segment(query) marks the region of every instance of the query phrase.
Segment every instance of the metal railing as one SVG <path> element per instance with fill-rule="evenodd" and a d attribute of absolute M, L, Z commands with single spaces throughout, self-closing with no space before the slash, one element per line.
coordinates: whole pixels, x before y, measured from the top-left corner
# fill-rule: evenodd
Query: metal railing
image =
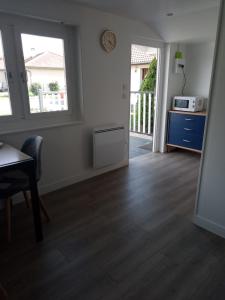
<path fill-rule="evenodd" d="M 154 117 L 155 95 L 153 92 L 141 92 L 137 91 L 139 92 L 130 92 L 130 131 L 145 134 L 149 134 L 149 135 L 153 134 Z"/>
<path fill-rule="evenodd" d="M 56 92 L 50 91 L 44 91 L 40 89 L 37 96 L 30 96 L 30 103 L 31 113 L 42 112 L 59 111 L 68 109 L 67 98 L 66 91 L 54 91 Z"/>

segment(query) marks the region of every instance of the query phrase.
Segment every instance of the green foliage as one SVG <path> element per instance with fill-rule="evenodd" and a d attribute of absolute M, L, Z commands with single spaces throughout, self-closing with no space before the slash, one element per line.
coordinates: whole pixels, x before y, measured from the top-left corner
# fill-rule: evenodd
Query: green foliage
<path fill-rule="evenodd" d="M 57 81 L 53 82 L 51 82 L 48 84 L 50 91 L 59 91 L 59 85 Z"/>
<path fill-rule="evenodd" d="M 39 92 L 39 91 L 41 88 L 41 87 L 40 83 L 32 83 L 30 86 L 30 91 L 33 95 L 37 96 Z"/>
<path fill-rule="evenodd" d="M 149 110 L 149 99 L 151 103 L 151 130 L 150 134 L 153 134 L 154 118 L 155 104 L 154 97 L 156 85 L 157 65 L 157 60 L 158 59 L 154 58 L 149 65 L 149 68 L 147 73 L 144 79 L 141 84 L 140 91 L 141 92 L 150 92 L 145 95 L 146 102 L 145 107 L 146 111 L 145 116 L 146 122 L 145 127 L 145 131 L 148 132 L 148 128 Z M 141 128 L 143 128 L 143 121 L 144 95 L 142 94 L 140 99 L 141 103 L 140 105 L 141 109 L 141 115 L 140 113 L 141 118 L 140 122 L 141 124 Z M 138 104 L 137 102 L 136 111 L 136 121 L 138 124 Z M 148 98 L 151 97 L 151 99 Z"/>
<path fill-rule="evenodd" d="M 158 59 L 154 58 L 149 65 L 149 68 L 147 73 L 144 79 L 141 84 L 140 91 L 150 91 L 154 92 L 155 90 L 156 84 L 157 66 L 157 60 Z"/>

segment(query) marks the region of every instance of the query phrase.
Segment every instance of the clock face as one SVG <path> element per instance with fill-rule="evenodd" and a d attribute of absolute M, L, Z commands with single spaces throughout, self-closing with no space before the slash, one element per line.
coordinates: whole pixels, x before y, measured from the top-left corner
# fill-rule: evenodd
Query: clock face
<path fill-rule="evenodd" d="M 102 33 L 101 38 L 101 44 L 104 50 L 109 53 L 110 52 L 116 47 L 116 37 L 115 33 L 109 30 L 106 30 Z"/>

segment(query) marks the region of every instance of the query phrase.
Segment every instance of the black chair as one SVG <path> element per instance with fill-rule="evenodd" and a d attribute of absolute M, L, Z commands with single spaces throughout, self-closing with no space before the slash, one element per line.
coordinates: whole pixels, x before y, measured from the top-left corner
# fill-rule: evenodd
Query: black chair
<path fill-rule="evenodd" d="M 29 181 L 27 175 L 21 171 L 11 171 L 4 175 L 0 180 L 0 200 L 5 201 L 7 228 L 8 241 L 11 241 L 11 234 L 12 212 L 12 196 L 22 191 L 27 205 L 29 208 L 31 201 L 30 203 L 29 188 Z M 34 159 L 35 165 L 36 179 L 37 183 L 41 177 L 41 153 L 43 141 L 43 138 L 39 136 L 32 136 L 27 139 L 24 143 L 21 149 L 22 152 L 30 156 Z M 40 199 L 40 206 L 41 210 L 48 221 L 50 221 L 49 215 L 42 201 Z"/>
<path fill-rule="evenodd" d="M 0 282 L 0 298 L 1 300 L 5 300 L 8 299 L 8 296 L 6 291 L 1 284 Z"/>

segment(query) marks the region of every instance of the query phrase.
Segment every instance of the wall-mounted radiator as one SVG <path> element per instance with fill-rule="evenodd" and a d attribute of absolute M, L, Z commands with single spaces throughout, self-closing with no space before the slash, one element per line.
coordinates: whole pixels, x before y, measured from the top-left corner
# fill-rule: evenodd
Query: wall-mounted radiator
<path fill-rule="evenodd" d="M 107 126 L 95 128 L 93 131 L 93 162 L 94 168 L 100 168 L 121 162 L 124 158 L 125 142 L 125 137 L 124 126 L 116 125 Z"/>

